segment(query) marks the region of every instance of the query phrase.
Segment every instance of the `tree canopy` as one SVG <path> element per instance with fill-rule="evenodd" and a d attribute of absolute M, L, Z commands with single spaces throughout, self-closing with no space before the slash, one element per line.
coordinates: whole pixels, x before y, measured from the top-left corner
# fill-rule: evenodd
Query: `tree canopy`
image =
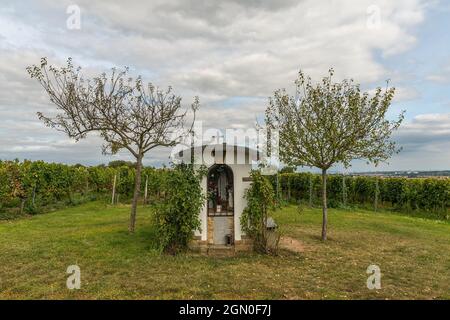
<path fill-rule="evenodd" d="M 403 111 L 396 120 L 387 120 L 387 113 L 395 93 L 395 88 L 377 88 L 373 94 L 362 92 L 359 84 L 355 84 L 352 79 L 334 83 L 333 78 L 334 70 L 330 69 L 329 74 L 316 84 L 300 70 L 296 83 L 296 95 L 292 96 L 287 93 L 285 89 L 277 90 L 269 100 L 265 119 L 269 130 L 278 130 L 279 138 L 279 152 L 281 160 L 285 163 L 292 166 L 310 166 L 322 169 L 323 181 L 323 206 L 324 220 L 322 234 L 322 238 L 326 240 L 326 178 L 327 170 L 332 166 L 339 163 L 349 168 L 352 160 L 363 159 L 376 165 L 388 159 L 395 153 L 401 151 L 391 139 L 391 135 L 400 125 L 404 116 Z"/>
<path fill-rule="evenodd" d="M 198 97 L 194 98 L 191 108 L 193 112 L 192 125 L 186 126 L 188 109 L 182 107 L 180 96 L 174 94 L 171 87 L 165 90 L 159 89 L 151 83 L 145 84 L 140 76 L 134 79 L 130 77 L 128 67 L 120 71 L 114 68 L 108 76 L 106 73 L 90 78 L 83 77 L 80 67 L 75 68 L 70 57 L 67 61 L 67 65 L 59 68 L 49 65 L 46 58 L 42 58 L 40 65 L 29 66 L 27 70 L 31 77 L 37 80 L 48 95 L 51 101 L 57 108 L 58 113 L 54 116 L 49 116 L 38 111 L 38 117 L 48 126 L 64 132 L 70 137 L 77 141 L 85 137 L 89 132 L 98 132 L 105 142 L 102 148 L 103 153 L 116 153 L 122 149 L 128 150 L 136 159 L 136 170 L 135 193 L 133 199 L 129 230 L 133 233 L 135 226 L 136 208 L 140 190 L 140 174 L 144 155 L 149 151 L 158 146 L 171 147 L 179 143 L 191 128 L 199 105 Z"/>

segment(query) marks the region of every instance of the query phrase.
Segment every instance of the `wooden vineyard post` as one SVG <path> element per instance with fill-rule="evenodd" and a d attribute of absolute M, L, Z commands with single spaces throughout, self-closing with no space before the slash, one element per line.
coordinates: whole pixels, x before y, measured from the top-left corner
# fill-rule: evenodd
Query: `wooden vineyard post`
<path fill-rule="evenodd" d="M 310 174 L 309 177 L 309 206 L 312 207 L 312 197 L 313 193 L 312 178 L 312 174 Z"/>
<path fill-rule="evenodd" d="M 375 191 L 374 204 L 374 208 L 376 212 L 377 210 L 378 204 L 379 188 L 378 182 L 378 178 L 376 176 L 375 181 Z"/>
<path fill-rule="evenodd" d="M 26 198 L 21 198 L 20 207 L 20 214 L 22 215 L 24 211 L 25 199 Z"/>
<path fill-rule="evenodd" d="M 35 205 L 35 201 L 36 191 L 36 186 L 33 187 L 32 202 L 32 206 L 34 209 Z"/>
<path fill-rule="evenodd" d="M 346 206 L 347 198 L 346 189 L 345 174 L 343 174 L 342 179 L 342 183 L 343 199 L 343 203 L 344 207 Z"/>
<path fill-rule="evenodd" d="M 288 200 L 290 203 L 291 199 L 291 177 L 289 174 L 287 178 L 288 182 L 287 180 L 288 186 Z"/>
<path fill-rule="evenodd" d="M 115 173 L 113 181 L 112 198 L 111 204 L 114 205 L 115 193 L 116 185 L 116 181 L 117 177 Z"/>
<path fill-rule="evenodd" d="M 144 205 L 146 205 L 148 201 L 148 176 L 146 175 L 145 187 L 144 194 Z"/>

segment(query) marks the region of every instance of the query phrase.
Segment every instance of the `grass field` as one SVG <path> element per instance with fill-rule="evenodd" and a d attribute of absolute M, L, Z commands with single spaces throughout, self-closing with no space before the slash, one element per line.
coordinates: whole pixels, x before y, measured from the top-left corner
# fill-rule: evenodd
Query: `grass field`
<path fill-rule="evenodd" d="M 97 201 L 79 206 L 20 220 L 0 223 L 0 299 L 175 299 L 334 299 L 450 299 L 450 223 L 385 213 L 358 211 L 330 210 L 329 242 L 323 243 L 319 240 L 321 220 L 320 209 L 303 208 L 300 212 L 293 206 L 277 211 L 274 216 L 283 234 L 301 241 L 306 249 L 301 254 L 282 250 L 277 257 L 247 253 L 231 258 L 216 258 L 188 254 L 177 256 L 160 255 L 155 248 L 155 233 L 151 223 L 151 209 L 139 208 L 137 234 L 128 235 L 127 226 L 129 208 L 125 206 L 112 208 Z M 371 264 L 379 265 L 382 273 L 382 289 L 369 291 L 366 286 L 366 268 Z M 81 290 L 68 290 L 66 286 L 66 268 L 74 263 L 81 267 Z"/>

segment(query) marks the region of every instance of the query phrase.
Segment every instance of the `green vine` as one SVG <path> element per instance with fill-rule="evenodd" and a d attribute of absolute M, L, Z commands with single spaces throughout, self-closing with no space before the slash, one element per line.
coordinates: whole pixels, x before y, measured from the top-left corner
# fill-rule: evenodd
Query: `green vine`
<path fill-rule="evenodd" d="M 246 191 L 244 197 L 247 201 L 247 207 L 245 208 L 241 217 L 241 223 L 244 232 L 253 239 L 255 250 L 264 253 L 270 253 L 274 249 L 269 245 L 266 224 L 268 217 L 269 210 L 274 208 L 276 200 L 274 189 L 269 180 L 258 171 L 255 170 L 251 172 L 252 185 Z"/>

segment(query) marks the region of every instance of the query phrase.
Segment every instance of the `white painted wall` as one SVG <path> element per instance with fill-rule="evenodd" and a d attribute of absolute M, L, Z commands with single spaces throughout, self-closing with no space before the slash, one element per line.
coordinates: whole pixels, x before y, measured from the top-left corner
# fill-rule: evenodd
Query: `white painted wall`
<path fill-rule="evenodd" d="M 245 177 L 249 177 L 251 169 L 251 165 L 235 164 L 229 165 L 233 172 L 234 190 L 234 223 L 235 231 L 234 240 L 241 240 L 242 231 L 241 227 L 240 220 L 242 213 L 245 208 L 247 204 L 246 200 L 244 198 L 245 190 L 249 187 L 251 182 L 244 182 L 243 179 Z"/>

